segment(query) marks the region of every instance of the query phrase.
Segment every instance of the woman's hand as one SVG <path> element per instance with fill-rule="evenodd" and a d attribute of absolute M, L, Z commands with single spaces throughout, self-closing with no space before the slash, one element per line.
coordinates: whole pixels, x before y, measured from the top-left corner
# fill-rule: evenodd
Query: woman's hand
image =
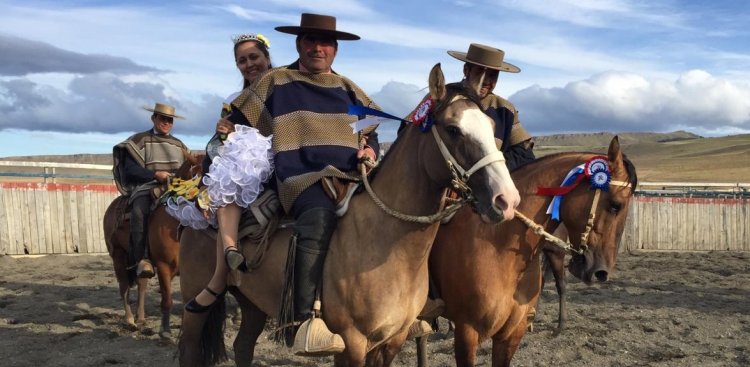
<path fill-rule="evenodd" d="M 220 119 L 219 119 L 216 125 L 216 133 L 224 135 L 228 135 L 230 133 L 235 131 L 235 128 L 233 123 L 228 120 L 224 118 Z"/>

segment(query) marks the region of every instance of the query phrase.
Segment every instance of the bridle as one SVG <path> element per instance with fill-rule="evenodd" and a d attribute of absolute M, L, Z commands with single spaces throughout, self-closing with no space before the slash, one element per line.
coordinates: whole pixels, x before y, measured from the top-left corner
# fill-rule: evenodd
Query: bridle
<path fill-rule="evenodd" d="M 528 226 L 534 232 L 549 242 L 560 248 L 566 252 L 581 255 L 588 249 L 587 241 L 590 233 L 594 226 L 594 222 L 596 218 L 596 212 L 601 193 L 603 188 L 596 187 L 592 203 L 590 208 L 586 226 L 581 235 L 580 242 L 577 249 L 573 244 L 551 234 L 544 229 L 544 227 L 536 223 L 518 211 L 515 212 L 515 217 Z M 623 189 L 632 187 L 630 182 L 615 180 L 611 180 L 607 182 L 610 187 L 615 186 Z"/>
<path fill-rule="evenodd" d="M 367 163 L 359 165 L 363 183 L 367 191 L 377 206 L 390 215 L 405 221 L 428 224 L 436 222 L 452 215 L 466 203 L 475 201 L 471 188 L 468 185 L 468 181 L 473 174 L 485 167 L 496 162 L 506 162 L 503 153 L 498 150 L 491 152 L 480 159 L 471 166 L 468 170 L 463 168 L 453 155 L 449 151 L 447 147 L 434 126 L 428 127 L 431 131 L 442 157 L 446 164 L 451 174 L 451 187 L 462 197 L 457 201 L 444 207 L 434 214 L 425 216 L 418 216 L 402 213 L 389 207 L 378 198 L 371 187 L 366 173 L 367 169 L 366 167 Z M 434 111 L 430 111 L 430 118 L 434 117 Z M 455 101 L 454 97 L 451 102 Z"/>

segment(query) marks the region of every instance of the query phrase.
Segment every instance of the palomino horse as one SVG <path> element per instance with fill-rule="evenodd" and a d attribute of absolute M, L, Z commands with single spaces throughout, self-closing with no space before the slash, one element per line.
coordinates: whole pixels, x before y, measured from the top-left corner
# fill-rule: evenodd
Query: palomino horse
<path fill-rule="evenodd" d="M 322 317 L 332 331 L 342 336 L 346 349 L 334 357 L 336 366 L 389 365 L 405 341 L 408 329 L 424 305 L 427 293 L 427 259 L 439 223 L 409 222 L 389 215 L 367 195 L 352 197 L 348 213 L 340 219 L 325 260 L 322 288 Z M 486 221 L 497 222 L 511 217 L 520 199 L 493 139 L 492 122 L 480 109 L 478 100 L 470 90 L 447 89 L 438 63 L 430 73 L 430 93 L 436 103 L 431 113 L 435 125 L 426 133 L 413 126 L 402 132 L 379 167 L 372 189 L 386 207 L 396 211 L 420 216 L 440 210 L 443 191 L 450 185 L 453 177 L 448 167 L 455 164 L 457 172 L 464 172 L 463 167 L 473 167 L 455 179 L 469 188 L 474 199 L 473 207 Z M 242 275 L 240 285 L 233 291 L 242 309 L 242 322 L 234 346 L 237 366 L 249 366 L 253 358 L 255 343 L 262 329 L 267 315 L 275 315 L 279 312 L 290 230 L 280 230 L 274 237 L 263 262 L 256 270 Z M 216 363 L 223 355 L 222 317 L 184 312 L 179 347 L 182 366 Z M 208 282 L 213 271 L 215 244 L 209 237 L 188 229 L 181 236 L 181 289 L 185 301 L 195 296 Z M 218 306 L 207 313 L 223 312 Z"/>
<path fill-rule="evenodd" d="M 128 276 L 127 263 L 127 254 L 129 247 L 129 220 L 123 215 L 127 209 L 128 196 L 120 196 L 115 199 L 106 210 L 103 220 L 103 225 L 106 244 L 113 263 L 115 273 L 119 286 L 119 291 L 125 312 L 125 321 L 129 326 L 134 327 L 145 322 L 145 293 L 147 289 L 148 279 L 144 278 L 134 279 L 132 274 Z M 149 257 L 155 267 L 160 286 L 162 315 L 159 335 L 163 338 L 170 338 L 171 334 L 169 322 L 170 312 L 173 304 L 171 282 L 178 273 L 179 240 L 177 233 L 179 222 L 167 213 L 164 206 L 160 205 L 150 215 L 148 227 L 148 243 Z M 176 172 L 176 176 L 184 179 L 188 179 L 195 174 L 200 174 L 202 155 L 194 156 L 184 151 L 186 160 Z M 137 311 L 137 319 L 134 318 L 129 302 L 129 290 L 137 282 L 138 286 Z"/>
<path fill-rule="evenodd" d="M 520 221 L 508 221 L 498 225 L 484 224 L 472 211 L 461 209 L 453 219 L 439 230 L 430 257 L 430 270 L 445 306 L 443 316 L 455 322 L 455 358 L 458 366 L 474 366 L 477 348 L 482 339 L 493 338 L 492 366 L 508 366 L 527 328 L 527 315 L 529 308 L 535 305 L 541 290 L 540 255 L 543 238 Z M 634 167 L 621 153 L 617 137 L 610 142 L 607 158 L 612 180 L 608 191 L 591 190 L 587 179 L 564 196 L 560 206 L 560 219 L 571 235 L 574 250 L 583 248 L 582 255 L 575 255 L 572 267 L 584 280 L 605 279 L 614 267 L 618 244 L 624 228 L 630 199 L 637 181 Z M 521 167 L 513 172 L 512 178 L 521 190 L 522 202 L 516 210 L 551 232 L 558 226 L 559 222 L 551 219 L 546 210 L 551 201 L 550 196 L 536 196 L 537 187 L 558 187 L 570 170 L 597 156 L 590 153 L 563 153 L 545 157 Z M 593 223 L 588 222 L 593 212 Z M 585 232 L 586 241 L 581 240 Z"/>

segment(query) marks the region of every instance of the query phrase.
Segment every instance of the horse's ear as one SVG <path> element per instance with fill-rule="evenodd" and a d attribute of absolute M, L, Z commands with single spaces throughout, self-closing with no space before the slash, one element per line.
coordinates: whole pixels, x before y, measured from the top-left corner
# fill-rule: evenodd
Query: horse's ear
<path fill-rule="evenodd" d="M 444 73 L 442 72 L 440 63 L 437 63 L 432 69 L 429 76 L 429 88 L 431 97 L 434 101 L 438 101 L 445 97 L 446 93 Z"/>
<path fill-rule="evenodd" d="M 613 163 L 614 166 L 619 167 L 623 166 L 623 159 L 618 136 L 615 135 L 611 141 L 609 146 L 608 153 L 608 160 Z"/>

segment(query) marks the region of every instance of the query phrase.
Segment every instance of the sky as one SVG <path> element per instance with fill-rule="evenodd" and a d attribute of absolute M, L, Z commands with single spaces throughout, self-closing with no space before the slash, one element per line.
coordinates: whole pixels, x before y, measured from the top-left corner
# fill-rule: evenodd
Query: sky
<path fill-rule="evenodd" d="M 405 116 L 425 94 L 430 67 L 440 62 L 448 82 L 462 80 L 462 62 L 447 55 L 448 49 L 465 52 L 472 41 L 505 50 L 505 60 L 522 68 L 519 74 L 501 73 L 495 93 L 509 99 L 517 107 L 522 124 L 534 135 L 588 132 L 667 132 L 684 130 L 708 137 L 750 133 L 750 30 L 747 26 L 750 1 L 593 0 L 435 0 L 393 1 L 372 0 L 134 1 L 1 0 L 0 5 L 0 156 L 112 152 L 111 147 L 134 133 L 151 128 L 150 113 L 141 108 L 158 102 L 173 104 L 186 120 L 177 120 L 173 133 L 193 149 L 203 149 L 213 132 L 223 99 L 242 88 L 242 79 L 234 63 L 231 37 L 245 33 L 261 33 L 270 39 L 273 65 L 280 66 L 296 61 L 294 36 L 274 31 L 274 26 L 299 25 L 300 13 L 309 12 L 337 16 L 337 29 L 360 35 L 361 41 L 341 41 L 333 69 L 357 83 L 388 113 Z M 379 126 L 382 142 L 395 138 L 396 123 Z"/>

